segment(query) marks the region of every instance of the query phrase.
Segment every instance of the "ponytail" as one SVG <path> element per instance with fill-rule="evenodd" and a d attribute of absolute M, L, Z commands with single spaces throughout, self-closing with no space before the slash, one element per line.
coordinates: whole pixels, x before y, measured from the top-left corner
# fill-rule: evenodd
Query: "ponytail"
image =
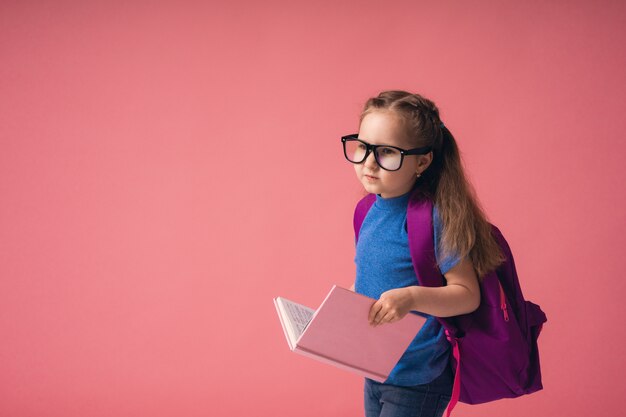
<path fill-rule="evenodd" d="M 442 145 L 441 149 L 442 161 L 435 192 L 435 200 L 443 225 L 442 236 L 440 242 L 441 255 L 444 259 L 457 253 L 461 258 L 469 257 L 480 280 L 489 272 L 495 269 L 503 262 L 505 258 L 491 232 L 491 226 L 471 184 L 467 179 L 464 172 L 457 143 L 450 131 L 445 126 L 442 130 Z"/>

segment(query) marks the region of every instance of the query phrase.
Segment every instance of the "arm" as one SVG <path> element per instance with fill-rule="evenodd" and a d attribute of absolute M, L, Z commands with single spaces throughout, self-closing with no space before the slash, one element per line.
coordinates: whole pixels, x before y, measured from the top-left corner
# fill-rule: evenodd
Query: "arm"
<path fill-rule="evenodd" d="M 369 318 L 370 323 L 375 325 L 399 320 L 412 310 L 418 311 L 438 317 L 447 317 L 469 313 L 477 309 L 480 303 L 480 289 L 476 273 L 470 260 L 465 258 L 443 276 L 447 279 L 447 285 L 442 287 L 429 287 L 413 286 L 391 290 L 383 293 L 378 301 L 374 303 L 370 311 Z"/>

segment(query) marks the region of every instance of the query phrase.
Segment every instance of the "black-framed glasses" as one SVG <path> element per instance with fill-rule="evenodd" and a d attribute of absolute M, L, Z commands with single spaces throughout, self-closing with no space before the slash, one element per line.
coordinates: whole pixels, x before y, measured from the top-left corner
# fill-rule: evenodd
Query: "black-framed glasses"
<path fill-rule="evenodd" d="M 402 164 L 405 155 L 423 155 L 428 153 L 433 149 L 430 146 L 415 148 L 407 150 L 397 147 L 389 145 L 372 145 L 358 138 L 358 134 L 352 134 L 341 137 L 345 157 L 348 161 L 357 164 L 363 163 L 372 151 L 377 163 L 382 169 L 389 171 L 394 171 L 399 170 Z"/>

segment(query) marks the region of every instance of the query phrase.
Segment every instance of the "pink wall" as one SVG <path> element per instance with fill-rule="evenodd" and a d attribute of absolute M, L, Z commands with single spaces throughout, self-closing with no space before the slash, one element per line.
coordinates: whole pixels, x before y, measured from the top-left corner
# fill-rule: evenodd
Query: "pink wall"
<path fill-rule="evenodd" d="M 339 137 L 357 130 L 357 116 L 364 99 L 384 89 L 399 88 L 422 93 L 440 105 L 442 117 L 459 141 L 468 173 L 490 218 L 506 235 L 514 251 L 526 296 L 542 306 L 550 319 L 540 339 L 545 391 L 523 398 L 479 406 L 459 405 L 458 416 L 566 416 L 615 415 L 623 396 L 624 348 L 625 279 L 618 262 L 626 245 L 624 176 L 626 81 L 626 6 L 619 2 L 465 2 L 367 1 L 344 3 L 230 2 L 228 6 L 199 2 L 1 2 L 0 9 L 0 416 L 362 416 L 362 379 L 289 352 L 271 300 L 278 295 L 316 306 L 334 283 L 348 287 L 354 279 L 352 210 L 362 191 L 351 166 L 342 158 Z"/>

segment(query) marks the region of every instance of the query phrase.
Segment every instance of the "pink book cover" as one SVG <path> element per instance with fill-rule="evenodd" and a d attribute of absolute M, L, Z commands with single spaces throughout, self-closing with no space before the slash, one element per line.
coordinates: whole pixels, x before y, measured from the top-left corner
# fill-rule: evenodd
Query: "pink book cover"
<path fill-rule="evenodd" d="M 376 300 L 335 285 L 315 313 L 304 331 L 299 338 L 292 350 L 298 353 L 369 378 L 379 382 L 384 382 L 407 348 L 427 319 L 414 313 L 407 314 L 402 320 L 373 327 L 369 323 L 368 318 L 369 310 Z"/>

